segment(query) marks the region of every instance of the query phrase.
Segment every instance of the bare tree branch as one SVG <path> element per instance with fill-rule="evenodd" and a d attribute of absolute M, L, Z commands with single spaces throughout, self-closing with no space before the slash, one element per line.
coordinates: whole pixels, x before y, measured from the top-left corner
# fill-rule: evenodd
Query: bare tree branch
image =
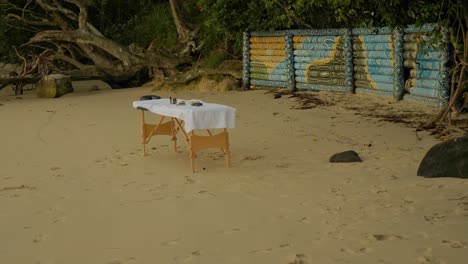
<path fill-rule="evenodd" d="M 21 16 L 14 14 L 9 14 L 5 17 L 8 19 L 15 19 L 27 25 L 38 26 L 51 26 L 49 27 L 57 26 L 57 24 L 50 21 L 46 19 L 44 19 L 41 21 L 37 21 L 29 20 Z"/>

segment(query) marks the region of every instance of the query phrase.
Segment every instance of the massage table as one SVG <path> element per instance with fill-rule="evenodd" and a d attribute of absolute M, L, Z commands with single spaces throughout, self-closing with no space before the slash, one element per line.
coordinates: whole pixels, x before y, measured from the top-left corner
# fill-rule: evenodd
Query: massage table
<path fill-rule="evenodd" d="M 195 164 L 194 160 L 198 152 L 208 148 L 218 148 L 222 150 L 226 159 L 226 167 L 230 166 L 229 136 L 228 129 L 235 127 L 235 117 L 236 109 L 228 106 L 217 104 L 207 103 L 197 100 L 195 101 L 203 103 L 201 106 L 194 106 L 190 105 L 196 100 L 182 100 L 178 99 L 179 104 L 172 104 L 170 99 L 157 99 L 153 100 L 134 101 L 132 106 L 136 109 L 141 110 L 143 156 L 146 156 L 146 145 L 154 135 L 165 135 L 170 136 L 174 146 L 174 150 L 177 152 L 177 133 L 182 133 L 189 148 L 189 155 L 191 163 L 192 172 L 195 172 Z M 146 110 L 160 116 L 159 122 L 152 124 L 146 122 L 145 115 Z M 207 132 L 207 135 L 194 134 L 196 130 L 203 130 Z M 215 134 L 209 129 L 224 129 L 219 133 Z M 185 106 L 180 104 L 181 101 L 185 102 Z"/>

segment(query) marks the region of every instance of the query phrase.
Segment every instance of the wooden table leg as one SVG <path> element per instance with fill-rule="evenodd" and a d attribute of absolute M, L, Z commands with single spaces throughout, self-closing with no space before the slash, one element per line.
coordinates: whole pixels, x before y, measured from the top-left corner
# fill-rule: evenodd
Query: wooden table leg
<path fill-rule="evenodd" d="M 196 157 L 198 152 L 208 148 L 221 148 L 226 158 L 226 164 L 229 169 L 230 165 L 230 160 L 229 139 L 227 129 L 222 132 L 217 134 L 213 134 L 209 132 L 210 136 L 199 136 L 195 135 L 192 130 L 190 137 L 189 144 L 190 150 L 190 155 L 192 167 L 192 171 L 195 172 L 194 164 L 194 160 Z"/>
<path fill-rule="evenodd" d="M 142 128 L 142 136 L 143 152 L 143 157 L 147 156 L 146 155 L 146 126 L 145 121 L 144 110 L 141 110 L 141 114 Z"/>
<path fill-rule="evenodd" d="M 225 141 L 225 149 L 226 163 L 228 169 L 230 166 L 230 150 L 229 141 L 229 137 L 226 127 L 224 130 L 226 136 Z"/>
<path fill-rule="evenodd" d="M 176 128 L 174 118 L 171 118 L 171 125 L 172 135 L 172 139 L 174 147 L 174 150 L 177 154 L 177 138 L 176 136 L 178 132 L 178 127 L 176 131 Z"/>
<path fill-rule="evenodd" d="M 148 125 L 145 121 L 144 112 L 142 109 L 142 136 L 143 152 L 143 156 L 146 156 L 146 145 L 149 141 L 153 135 L 155 135 L 159 133 L 163 134 L 167 134 L 171 135 L 172 133 L 173 132 L 168 132 L 169 126 L 168 128 L 168 123 L 161 124 L 163 123 L 165 117 L 163 115 L 161 118 L 158 124 L 157 125 L 149 124 Z"/>
<path fill-rule="evenodd" d="M 189 141 L 190 147 L 190 156 L 192 172 L 193 174 L 195 171 L 195 167 L 194 163 L 195 155 L 194 148 L 192 140 Z M 194 134 L 193 130 L 191 133 L 191 137 L 193 138 Z"/>

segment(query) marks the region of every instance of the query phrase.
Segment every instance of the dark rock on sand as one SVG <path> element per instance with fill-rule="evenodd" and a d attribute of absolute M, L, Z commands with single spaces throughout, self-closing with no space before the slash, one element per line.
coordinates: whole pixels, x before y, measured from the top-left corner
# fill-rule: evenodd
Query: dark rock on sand
<path fill-rule="evenodd" d="M 430 177 L 443 177 L 468 178 L 468 135 L 450 140 L 434 145 L 427 153 L 421 162 L 417 172 L 417 176 Z"/>
<path fill-rule="evenodd" d="M 355 151 L 351 150 L 347 151 L 335 154 L 332 156 L 331 156 L 329 161 L 332 163 L 341 163 L 358 162 L 362 162 L 361 158 L 359 156 Z"/>

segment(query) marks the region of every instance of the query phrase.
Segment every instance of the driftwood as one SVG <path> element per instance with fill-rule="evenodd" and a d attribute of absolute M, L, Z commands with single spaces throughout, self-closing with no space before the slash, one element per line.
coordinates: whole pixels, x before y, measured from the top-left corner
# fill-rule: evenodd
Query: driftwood
<path fill-rule="evenodd" d="M 37 32 L 28 42 L 22 45 L 17 54 L 24 64 L 47 65 L 43 67 L 35 67 L 24 70 L 20 75 L 32 74 L 36 73 L 43 76 L 52 73 L 64 73 L 72 76 L 77 75 L 73 71 L 79 72 L 78 76 L 88 72 L 92 76 L 98 76 L 114 87 L 119 87 L 140 85 L 150 80 L 153 72 L 168 69 L 176 69 L 177 65 L 190 62 L 190 56 L 180 56 L 181 52 L 176 52 L 172 55 L 159 52 L 152 49 L 147 49 L 124 46 L 106 37 L 88 21 L 88 12 L 84 0 L 31 0 L 26 2 L 25 6 L 19 6 L 18 1 L 10 0 L 3 0 L 9 14 L 6 17 L 10 23 L 18 23 Z M 197 30 L 190 29 L 181 18 L 178 0 L 170 0 L 171 10 L 176 23 L 180 44 L 192 47 L 189 52 L 184 52 L 188 55 L 198 46 L 193 43 L 196 38 Z M 70 4 L 75 6 L 75 9 L 70 9 Z M 35 59 L 34 63 L 28 62 Z M 30 72 L 34 68 L 36 72 Z M 33 56 L 31 53 L 40 55 Z M 39 71 L 46 68 L 46 71 Z M 169 70 L 165 72 L 173 72 Z"/>
<path fill-rule="evenodd" d="M 19 83 L 19 82 L 27 84 L 35 83 L 41 79 L 41 76 L 33 75 L 29 75 L 25 76 L 15 76 L 1 77 L 0 75 L 0 89 L 8 85 L 13 84 Z"/>

